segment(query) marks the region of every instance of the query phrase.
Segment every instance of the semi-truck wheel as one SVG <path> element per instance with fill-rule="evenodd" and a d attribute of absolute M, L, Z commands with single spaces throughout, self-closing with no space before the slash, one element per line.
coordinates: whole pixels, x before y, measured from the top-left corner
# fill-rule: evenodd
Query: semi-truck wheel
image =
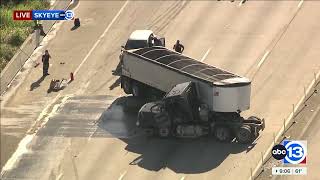
<path fill-rule="evenodd" d="M 133 96 L 139 97 L 140 95 L 141 97 L 141 86 L 138 86 L 140 85 L 136 82 L 135 82 L 133 83 L 132 84 L 132 92 Z"/>
<path fill-rule="evenodd" d="M 125 93 L 127 94 L 131 94 L 132 92 L 131 82 L 129 78 L 125 77 L 122 77 L 122 87 Z"/>
<path fill-rule="evenodd" d="M 161 138 L 166 138 L 170 136 L 170 129 L 167 127 L 162 127 L 161 129 L 160 127 L 158 133 Z"/>
<path fill-rule="evenodd" d="M 261 122 L 263 121 L 259 118 L 255 116 L 251 116 L 247 118 L 247 120 L 259 122 Z"/>
<path fill-rule="evenodd" d="M 149 137 L 154 136 L 155 132 L 154 134 L 154 129 L 152 128 L 147 128 L 149 129 L 145 129 L 144 131 L 147 137 L 148 136 Z"/>
<path fill-rule="evenodd" d="M 219 126 L 215 128 L 214 133 L 214 134 L 218 141 L 225 142 L 230 142 L 232 139 L 232 134 L 230 128 L 223 126 Z"/>
<path fill-rule="evenodd" d="M 236 138 L 238 142 L 244 144 L 252 142 L 253 138 L 253 135 L 251 129 L 249 125 L 242 125 L 238 130 L 236 133 Z"/>

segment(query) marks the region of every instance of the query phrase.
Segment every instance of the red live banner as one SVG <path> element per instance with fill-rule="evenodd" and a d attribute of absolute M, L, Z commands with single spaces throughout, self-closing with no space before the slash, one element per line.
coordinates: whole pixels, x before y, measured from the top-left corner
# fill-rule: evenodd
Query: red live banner
<path fill-rule="evenodd" d="M 13 19 L 16 20 L 32 20 L 32 10 L 14 10 L 13 13 Z"/>

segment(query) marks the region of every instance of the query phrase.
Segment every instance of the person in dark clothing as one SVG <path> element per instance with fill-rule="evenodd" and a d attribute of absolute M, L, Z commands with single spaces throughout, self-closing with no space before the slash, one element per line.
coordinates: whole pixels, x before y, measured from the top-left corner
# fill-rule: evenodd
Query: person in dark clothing
<path fill-rule="evenodd" d="M 33 22 L 35 22 L 34 30 L 35 30 L 39 29 L 40 31 L 40 35 L 42 36 L 46 36 L 46 32 L 45 34 L 42 24 L 42 22 L 41 24 L 39 20 L 37 20 Z"/>
<path fill-rule="evenodd" d="M 45 50 L 45 54 L 43 55 L 42 56 L 43 70 L 43 76 L 49 75 L 48 71 L 49 67 L 49 60 L 51 57 L 48 51 L 49 50 Z"/>
<path fill-rule="evenodd" d="M 176 43 L 173 47 L 173 49 L 177 52 L 181 53 L 184 51 L 184 47 L 181 43 L 180 45 L 180 41 L 178 39 Z"/>

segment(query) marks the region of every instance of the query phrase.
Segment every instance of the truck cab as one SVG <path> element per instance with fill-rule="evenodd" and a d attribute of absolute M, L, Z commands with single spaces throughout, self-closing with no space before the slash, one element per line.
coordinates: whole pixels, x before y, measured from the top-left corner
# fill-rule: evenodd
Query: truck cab
<path fill-rule="evenodd" d="M 198 100 L 196 89 L 196 84 L 192 82 L 187 82 L 178 84 L 171 89 L 163 98 L 161 101 L 151 102 L 144 105 L 139 111 L 138 116 L 137 125 L 141 128 L 147 129 L 154 132 L 152 134 L 157 134 L 162 137 L 166 137 L 172 134 L 178 134 L 178 136 L 190 136 L 194 137 L 203 135 L 205 132 L 193 133 L 194 131 L 192 129 L 192 133 L 187 133 L 187 129 L 191 127 L 200 128 L 198 127 L 192 126 L 197 122 L 201 121 L 199 114 L 200 103 Z M 181 133 L 183 127 L 184 129 L 184 133 Z M 202 131 L 208 128 L 202 128 L 201 131 Z M 180 126 L 185 125 L 187 126 Z"/>
<path fill-rule="evenodd" d="M 121 47 L 126 50 L 143 48 L 147 47 L 158 46 L 165 46 L 165 39 L 157 36 L 150 30 L 135 30 L 134 33 L 133 31 L 129 37 L 129 38 L 124 46 Z"/>
<path fill-rule="evenodd" d="M 115 75 L 119 75 L 120 74 L 119 72 L 121 68 L 123 55 L 123 50 L 127 50 L 144 48 L 156 46 L 160 46 L 165 47 L 165 39 L 164 37 L 160 37 L 154 34 L 152 30 L 136 30 L 132 32 L 127 41 L 126 44 L 121 46 L 121 51 L 119 57 L 120 62 L 115 70 L 113 70 L 113 74 Z"/>
<path fill-rule="evenodd" d="M 166 138 L 170 136 L 181 137 L 198 137 L 213 134 L 219 141 L 228 142 L 232 141 L 234 138 L 241 143 L 250 143 L 258 136 L 259 131 L 264 129 L 264 120 L 256 117 L 252 116 L 247 119 L 242 118 L 238 112 L 230 113 L 225 113 L 213 112 L 209 113 L 208 108 L 199 99 L 197 91 L 197 84 L 193 82 L 185 82 L 174 86 L 162 99 L 163 100 L 148 103 L 141 107 L 138 114 L 138 119 L 136 125 L 150 135 L 154 135 Z"/>

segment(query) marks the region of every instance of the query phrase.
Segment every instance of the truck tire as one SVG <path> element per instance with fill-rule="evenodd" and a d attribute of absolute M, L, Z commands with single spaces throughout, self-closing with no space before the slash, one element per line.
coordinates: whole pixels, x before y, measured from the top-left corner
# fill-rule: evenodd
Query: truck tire
<path fill-rule="evenodd" d="M 232 139 L 232 134 L 230 128 L 223 126 L 217 126 L 214 131 L 214 135 L 218 141 L 223 142 L 230 142 L 233 138 Z"/>
<path fill-rule="evenodd" d="M 133 96 L 139 97 L 140 95 L 141 97 L 140 93 L 141 95 L 140 91 L 140 87 L 138 83 L 137 82 L 133 82 L 132 85 L 132 92 Z"/>
<path fill-rule="evenodd" d="M 263 121 L 261 119 L 255 116 L 251 116 L 246 119 L 252 121 L 260 122 Z"/>
<path fill-rule="evenodd" d="M 249 125 L 242 125 L 238 130 L 236 133 L 236 138 L 239 143 L 245 144 L 249 143 L 253 141 L 253 135 L 251 129 Z"/>
<path fill-rule="evenodd" d="M 167 127 L 162 127 L 161 129 L 160 127 L 158 131 L 159 137 L 164 138 L 168 138 L 170 135 L 170 129 Z"/>
<path fill-rule="evenodd" d="M 131 94 L 132 92 L 131 82 L 129 78 L 125 77 L 122 77 L 121 81 L 122 79 L 122 87 L 125 93 L 127 94 Z"/>
<path fill-rule="evenodd" d="M 151 137 L 155 135 L 155 132 L 153 131 L 156 131 L 152 128 L 148 128 L 144 130 L 145 133 L 147 137 Z"/>

